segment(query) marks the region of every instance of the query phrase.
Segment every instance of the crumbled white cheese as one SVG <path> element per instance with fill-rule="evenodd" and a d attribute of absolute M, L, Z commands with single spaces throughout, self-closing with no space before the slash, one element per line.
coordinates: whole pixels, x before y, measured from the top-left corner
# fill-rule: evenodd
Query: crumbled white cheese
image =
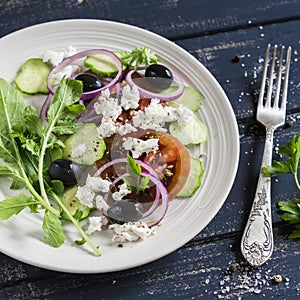
<path fill-rule="evenodd" d="M 121 106 L 126 110 L 131 109 L 136 109 L 139 105 L 140 95 L 138 90 L 136 86 L 132 87 L 132 89 L 127 85 L 125 85 L 122 90 L 121 102 Z"/>
<path fill-rule="evenodd" d="M 118 104 L 118 99 L 110 97 L 110 93 L 108 89 L 105 89 L 98 98 L 96 103 L 94 104 L 94 108 L 97 114 L 102 114 L 104 120 L 110 119 L 114 121 L 118 118 L 122 111 L 122 107 Z"/>
<path fill-rule="evenodd" d="M 94 206 L 93 199 L 94 201 L 95 194 L 90 188 L 85 185 L 86 186 L 79 186 L 76 193 L 76 196 L 79 200 L 81 204 L 86 206 L 90 208 L 93 208 Z"/>
<path fill-rule="evenodd" d="M 41 57 L 43 60 L 43 61 L 48 63 L 53 66 L 56 66 L 62 62 L 64 58 L 74 55 L 76 53 L 76 49 L 74 47 L 70 46 L 68 46 L 65 50 L 61 51 L 46 50 L 42 55 Z"/>
<path fill-rule="evenodd" d="M 128 222 L 121 225 L 119 224 L 113 224 L 109 226 L 109 229 L 113 229 L 115 233 L 115 234 L 112 239 L 113 241 L 117 242 L 121 242 L 121 243 L 129 241 L 136 241 L 140 239 L 144 240 L 149 237 L 156 234 L 156 232 L 154 228 L 149 228 L 146 223 L 139 221 L 141 222 Z"/>
<path fill-rule="evenodd" d="M 79 186 L 76 193 L 76 196 L 82 204 L 87 206 L 91 208 L 94 207 L 94 200 L 97 192 L 101 192 L 105 193 L 109 191 L 109 187 L 111 183 L 110 181 L 102 179 L 103 178 L 97 177 L 93 177 L 89 175 L 88 176 L 86 182 L 86 184 L 82 186 Z"/>
<path fill-rule="evenodd" d="M 153 139 L 144 140 L 136 138 L 128 137 L 124 139 L 123 148 L 126 150 L 131 151 L 132 155 L 133 158 L 137 158 L 142 155 L 141 154 L 145 153 L 149 154 L 148 153 L 159 149 L 159 147 L 158 143 L 159 139 L 151 138 Z"/>
<path fill-rule="evenodd" d="M 117 128 L 117 132 L 122 136 L 124 135 L 132 132 L 136 132 L 137 130 L 136 128 L 129 123 L 125 123 L 124 125 L 118 125 Z"/>
<path fill-rule="evenodd" d="M 91 191 L 96 192 L 100 192 L 107 193 L 111 184 L 111 182 L 100 177 L 96 177 L 88 175 L 86 182 L 86 187 L 90 189 Z"/>
<path fill-rule="evenodd" d="M 80 144 L 73 148 L 71 154 L 72 158 L 78 158 L 80 157 L 85 153 L 86 149 L 86 144 L 84 143 L 82 144 Z"/>
<path fill-rule="evenodd" d="M 120 189 L 112 194 L 112 198 L 117 201 L 121 200 L 122 198 L 131 193 L 131 191 L 127 189 L 127 185 L 125 182 L 117 187 Z"/>
<path fill-rule="evenodd" d="M 79 66 L 75 65 L 68 65 L 61 71 L 53 74 L 52 79 L 53 79 L 55 83 L 57 83 L 61 81 L 63 77 L 69 78 L 74 74 L 79 73 L 81 69 Z"/>
<path fill-rule="evenodd" d="M 89 217 L 88 220 L 89 225 L 86 231 L 87 234 L 91 234 L 95 232 L 96 231 L 100 232 L 101 230 L 102 232 L 102 227 L 108 224 L 108 221 L 105 216 L 91 216 L 93 217 Z"/>
<path fill-rule="evenodd" d="M 185 106 L 181 104 L 179 104 L 176 110 L 178 124 L 181 126 L 185 126 L 192 122 L 193 116 L 193 114 L 191 110 Z"/>
<path fill-rule="evenodd" d="M 144 111 L 138 110 L 134 115 L 132 120 L 135 127 L 139 127 L 143 129 L 152 129 L 158 131 L 162 131 L 167 132 L 166 128 L 163 128 L 166 122 L 171 122 L 177 120 L 176 109 L 169 106 L 165 106 L 161 104 L 159 99 L 155 98 L 150 101 L 149 106 L 145 107 Z"/>
<path fill-rule="evenodd" d="M 97 127 L 98 136 L 101 138 L 104 138 L 109 137 L 113 134 L 117 133 L 118 129 L 118 128 L 113 120 L 109 119 L 103 119 L 99 127 Z"/>
<path fill-rule="evenodd" d="M 97 195 L 95 201 L 96 203 L 96 207 L 98 210 L 106 212 L 109 207 L 109 206 L 102 195 Z"/>

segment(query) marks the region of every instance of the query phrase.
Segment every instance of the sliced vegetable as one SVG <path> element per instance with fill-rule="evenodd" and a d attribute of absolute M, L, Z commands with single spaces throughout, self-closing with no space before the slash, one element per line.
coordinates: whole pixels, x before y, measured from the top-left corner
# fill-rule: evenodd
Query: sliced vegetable
<path fill-rule="evenodd" d="M 194 113 L 192 117 L 189 121 L 187 125 L 183 126 L 179 125 L 177 121 L 171 123 L 169 127 L 169 131 L 172 135 L 180 140 L 184 145 L 193 144 L 199 144 L 207 141 L 208 135 L 208 130 L 206 125 L 200 120 L 199 120 L 195 114 Z"/>
<path fill-rule="evenodd" d="M 164 93 L 164 94 L 151 91 L 149 88 L 149 90 L 144 88 L 142 84 L 138 84 L 138 83 L 143 81 L 144 79 L 145 78 L 139 79 L 137 79 L 133 80 L 133 75 L 136 71 L 137 70 L 132 70 L 127 73 L 125 80 L 130 87 L 136 86 L 137 87 L 139 91 L 141 96 L 147 98 L 157 98 L 161 100 L 162 101 L 169 101 L 174 100 L 178 98 L 182 95 L 184 88 L 184 87 L 183 83 L 181 79 L 176 73 L 172 72 L 173 74 L 173 81 L 175 85 L 174 86 L 175 90 L 170 92 L 171 93 Z"/>
<path fill-rule="evenodd" d="M 194 195 L 196 191 L 200 188 L 201 184 L 201 178 L 203 174 L 204 170 L 201 161 L 197 158 L 191 157 L 190 172 L 188 176 L 185 184 L 183 188 L 177 195 L 177 197 L 190 197 Z"/>
<path fill-rule="evenodd" d="M 143 212 L 141 220 L 146 223 L 150 227 L 158 224 L 162 220 L 166 213 L 168 208 L 169 198 L 168 192 L 163 184 L 159 179 L 157 175 L 153 169 L 146 164 L 136 159 L 136 163 L 140 165 L 146 171 L 141 173 L 142 178 L 150 177 L 150 181 L 155 185 L 156 193 L 152 198 L 151 202 L 148 201 L 144 202 L 142 201 L 143 195 L 137 198 L 139 202 L 143 208 Z M 111 161 L 107 163 L 101 167 L 95 172 L 94 176 L 101 176 L 105 175 L 106 178 L 110 174 L 106 171 L 112 166 L 116 172 L 127 169 L 125 166 L 128 162 L 127 158 L 119 158 Z M 112 200 L 114 199 L 108 195 L 111 191 L 104 196 L 104 198 L 110 207 L 119 207 L 115 204 L 121 200 Z M 122 180 L 131 176 L 130 174 L 126 173 L 122 173 L 112 182 L 111 187 L 115 187 L 118 182 Z M 125 218 L 124 214 L 121 221 L 121 215 L 117 221 L 124 222 Z M 140 213 L 136 211 L 134 218 Z M 131 199 L 129 194 L 127 196 L 131 201 L 135 199 Z M 138 205 L 135 209 L 139 209 L 142 207 Z M 132 211 L 132 203 L 129 209 Z M 121 164 L 123 165 L 123 167 L 117 166 Z M 116 215 L 115 210 L 112 214 Z M 128 208 L 126 205 L 126 209 Z"/>
<path fill-rule="evenodd" d="M 115 58 L 107 55 L 105 54 L 93 54 L 95 55 L 90 55 L 85 58 L 84 63 L 85 66 L 90 69 L 95 73 L 101 76 L 113 77 L 116 76 L 119 70 L 119 66 L 116 62 Z"/>
<path fill-rule="evenodd" d="M 23 64 L 14 81 L 18 89 L 22 92 L 29 95 L 44 94 L 48 94 L 47 82 L 47 78 L 51 70 L 50 66 L 40 58 L 30 58 Z"/>
<path fill-rule="evenodd" d="M 203 98 L 204 98 L 202 94 L 197 90 L 191 87 L 187 86 L 188 87 L 185 87 L 182 95 L 178 98 L 173 101 L 169 102 L 169 106 L 176 107 L 180 104 L 182 104 L 187 107 L 192 111 L 196 111 L 200 108 Z M 169 88 L 161 92 L 162 93 L 167 93 L 172 92 L 177 88 L 173 87 L 169 87 Z"/>
<path fill-rule="evenodd" d="M 65 147 L 63 150 L 63 158 L 71 160 L 79 164 L 88 165 L 92 165 L 96 161 L 101 159 L 103 155 L 106 148 L 105 143 L 103 139 L 98 137 L 97 126 L 93 123 L 86 123 L 75 133 L 65 140 Z"/>
<path fill-rule="evenodd" d="M 62 202 L 70 213 L 74 218 L 75 219 L 79 221 L 88 217 L 92 209 L 84 205 L 82 205 L 78 198 L 76 196 L 78 185 L 71 187 L 65 189 L 62 199 Z M 70 220 L 67 214 L 63 211 L 61 213 L 61 218 L 65 220 Z"/>
<path fill-rule="evenodd" d="M 68 66 L 74 65 L 80 60 L 92 55 L 105 55 L 111 59 L 115 61 L 116 66 L 118 67 L 118 71 L 115 77 L 110 82 L 98 89 L 87 92 L 82 93 L 81 99 L 84 100 L 92 99 L 93 98 L 100 94 L 102 90 L 107 89 L 111 89 L 121 80 L 123 72 L 123 67 L 121 62 L 119 58 L 112 52 L 108 50 L 102 49 L 91 49 L 93 50 L 88 50 L 80 52 L 72 56 L 67 58 L 60 64 L 57 67 L 53 68 L 48 77 L 47 80 L 48 89 L 51 94 L 55 94 L 54 93 L 55 88 L 52 81 L 54 74 L 61 72 Z"/>

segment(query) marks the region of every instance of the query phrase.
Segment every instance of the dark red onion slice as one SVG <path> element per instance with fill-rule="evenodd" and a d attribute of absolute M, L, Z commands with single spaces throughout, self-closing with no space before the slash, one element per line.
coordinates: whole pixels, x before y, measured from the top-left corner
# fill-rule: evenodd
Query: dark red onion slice
<path fill-rule="evenodd" d="M 109 162 L 108 162 L 102 166 L 95 172 L 94 176 L 99 176 L 103 171 L 109 167 L 119 163 L 127 163 L 127 158 L 117 158 L 113 160 Z M 142 168 L 143 168 L 151 175 L 159 180 L 159 178 L 156 172 L 148 165 L 142 161 L 138 160 L 134 160 L 139 164 L 140 164 Z"/>
<path fill-rule="evenodd" d="M 148 210 L 143 214 L 142 220 L 150 227 L 157 225 L 164 217 L 167 211 L 169 203 L 169 199 L 167 190 L 163 184 L 154 170 L 146 164 L 141 161 L 137 160 L 135 161 L 140 164 L 142 168 L 143 168 L 148 172 L 142 172 L 142 176 L 149 176 L 151 181 L 155 184 L 156 188 L 156 196 L 152 204 Z M 109 167 L 119 163 L 127 163 L 127 158 L 119 158 L 105 164 L 101 167 L 95 172 L 94 176 L 99 176 L 103 171 Z M 112 182 L 113 186 L 125 176 L 125 177 L 130 175 L 126 173 L 121 175 Z M 108 198 L 108 193 L 105 197 L 106 201 Z"/>
<path fill-rule="evenodd" d="M 178 85 L 178 89 L 174 91 L 167 94 L 164 94 L 152 92 L 147 90 L 143 88 L 138 85 L 133 81 L 132 76 L 136 71 L 137 70 L 132 70 L 127 73 L 127 74 L 125 79 L 127 84 L 131 87 L 135 86 L 137 87 L 139 91 L 141 96 L 148 98 L 157 98 L 161 100 L 162 101 L 171 101 L 176 99 L 180 97 L 182 94 L 184 90 L 184 85 L 182 80 L 176 73 L 172 72 L 173 74 L 173 79 Z"/>
<path fill-rule="evenodd" d="M 86 100 L 94 98 L 99 95 L 101 91 L 108 88 L 112 88 L 115 84 L 119 82 L 122 76 L 123 72 L 123 67 L 121 62 L 119 58 L 112 52 L 108 50 L 104 49 L 90 49 L 92 50 L 88 50 L 80 52 L 63 60 L 57 67 L 53 68 L 49 74 L 47 79 L 47 83 L 48 89 L 51 94 L 54 94 L 54 89 L 51 85 L 51 79 L 53 75 L 54 74 L 61 71 L 70 64 L 78 59 L 83 58 L 89 55 L 100 54 L 104 54 L 114 59 L 114 60 L 118 67 L 118 72 L 116 76 L 108 83 L 104 86 L 96 90 L 88 92 L 83 93 L 81 97 L 82 100 Z"/>
<path fill-rule="evenodd" d="M 47 113 L 51 103 L 53 96 L 52 94 L 49 94 L 43 104 L 41 108 L 40 113 L 39 115 L 42 120 L 45 120 L 47 116 Z"/>

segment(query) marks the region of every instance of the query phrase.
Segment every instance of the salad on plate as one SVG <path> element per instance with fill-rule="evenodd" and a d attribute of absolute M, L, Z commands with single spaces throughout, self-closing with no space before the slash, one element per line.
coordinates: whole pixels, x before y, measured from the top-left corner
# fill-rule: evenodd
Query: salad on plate
<path fill-rule="evenodd" d="M 0 220 L 4 221 L 26 209 L 33 213 L 43 212 L 42 228 L 45 242 L 54 247 L 60 247 L 65 241 L 64 223 L 74 223 L 82 238 L 73 242 L 79 245 L 86 243 L 100 256 L 99 246 L 93 243 L 90 236 L 104 230 L 112 230 L 112 240 L 120 245 L 126 242 L 132 242 L 152 236 L 168 211 L 169 202 L 178 197 L 186 202 L 200 188 L 203 171 L 201 157 L 191 156 L 190 147 L 206 142 L 208 137 L 207 127 L 197 116 L 195 112 L 200 109 L 203 95 L 192 87 L 186 86 L 179 74 L 167 66 L 147 47 L 136 48 L 131 51 L 115 52 L 104 49 L 93 49 L 77 52 L 74 47 L 56 52 L 49 49 L 39 57 L 29 58 L 21 67 L 12 84 L 0 78 L 0 117 L 4 120 L 0 126 L 0 176 L 11 179 L 10 190 L 21 190 L 12 196 L 6 196 L 0 203 Z M 41 110 L 26 104 L 26 98 L 34 95 L 46 95 Z"/>

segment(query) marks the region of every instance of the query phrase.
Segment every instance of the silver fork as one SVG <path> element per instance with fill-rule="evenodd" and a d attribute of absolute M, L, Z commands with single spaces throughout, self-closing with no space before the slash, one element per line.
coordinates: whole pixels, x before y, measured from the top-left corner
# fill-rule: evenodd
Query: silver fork
<path fill-rule="evenodd" d="M 244 257 L 251 265 L 256 267 L 261 265 L 269 259 L 273 251 L 273 236 L 271 212 L 271 178 L 267 176 L 263 173 L 263 167 L 267 165 L 271 165 L 272 160 L 273 138 L 274 131 L 285 123 L 286 111 L 286 102 L 288 86 L 288 80 L 291 57 L 291 46 L 287 50 L 287 54 L 285 62 L 285 68 L 283 67 L 285 47 L 281 47 L 276 77 L 275 72 L 277 61 L 277 52 L 278 46 L 274 45 L 268 81 L 267 80 L 267 74 L 271 45 L 268 45 L 266 52 L 264 66 L 263 75 L 257 110 L 257 120 L 265 126 L 266 130 L 266 140 L 257 187 L 251 211 L 243 235 L 241 243 L 241 250 Z M 279 101 L 281 89 L 281 83 L 283 80 L 283 85 L 281 101 Z M 265 91 L 266 83 L 268 87 L 265 98 Z M 284 72 L 284 79 L 281 77 Z"/>

